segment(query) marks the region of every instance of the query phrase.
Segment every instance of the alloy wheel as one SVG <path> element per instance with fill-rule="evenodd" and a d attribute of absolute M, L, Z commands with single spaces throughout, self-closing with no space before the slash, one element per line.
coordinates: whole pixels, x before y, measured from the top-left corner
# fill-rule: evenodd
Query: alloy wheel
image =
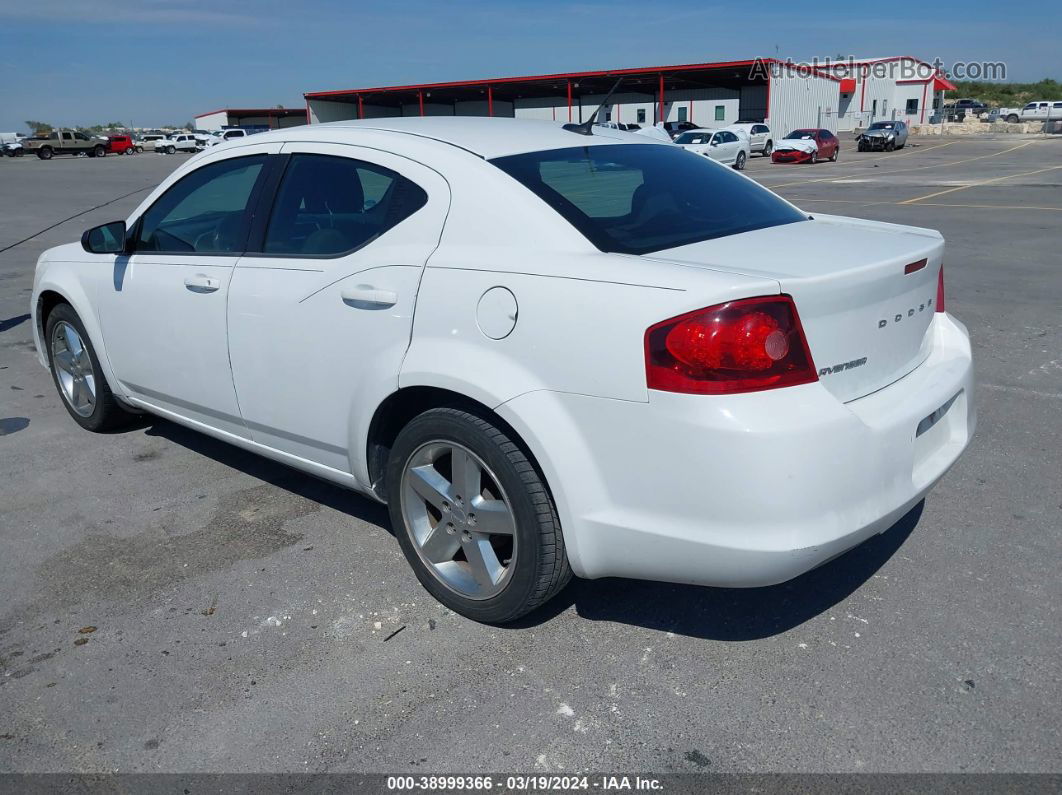
<path fill-rule="evenodd" d="M 96 404 L 96 375 L 86 346 L 76 329 L 65 321 L 60 321 L 53 329 L 51 343 L 52 360 L 60 390 L 65 400 L 79 416 L 88 417 L 92 415 Z"/>
<path fill-rule="evenodd" d="M 497 477 L 483 459 L 464 446 L 452 441 L 436 440 L 420 446 L 407 460 L 403 468 L 400 503 L 404 527 L 418 554 L 435 577 L 449 589 L 466 598 L 480 600 L 495 596 L 505 588 L 515 567 L 517 551 L 516 522 L 512 506 Z"/>

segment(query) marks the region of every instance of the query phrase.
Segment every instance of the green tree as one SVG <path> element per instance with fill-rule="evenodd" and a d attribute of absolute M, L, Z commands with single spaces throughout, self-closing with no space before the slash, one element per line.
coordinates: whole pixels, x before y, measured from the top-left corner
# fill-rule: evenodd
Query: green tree
<path fill-rule="evenodd" d="M 28 120 L 24 122 L 33 134 L 50 133 L 53 129 L 52 125 L 41 121 Z"/>

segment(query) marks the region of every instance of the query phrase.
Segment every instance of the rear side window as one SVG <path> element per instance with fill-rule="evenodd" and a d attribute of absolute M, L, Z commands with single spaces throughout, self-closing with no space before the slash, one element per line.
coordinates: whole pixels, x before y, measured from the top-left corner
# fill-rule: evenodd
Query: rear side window
<path fill-rule="evenodd" d="M 753 230 L 806 220 L 803 214 L 767 190 L 729 168 L 675 146 L 650 144 L 622 144 L 577 147 L 508 156 L 490 161 L 540 197 L 602 251 L 642 254 Z"/>
<path fill-rule="evenodd" d="M 313 154 L 294 154 L 288 164 L 274 203 L 264 243 L 264 253 L 309 257 L 337 256 L 357 249 L 389 230 L 421 208 L 427 201 L 427 194 L 416 184 L 389 169 L 350 158 Z"/>
<path fill-rule="evenodd" d="M 182 253 L 242 253 L 248 233 L 248 203 L 266 160 L 266 154 L 229 159 L 201 167 L 179 181 L 161 196 L 142 216 L 136 244 L 136 251 Z"/>

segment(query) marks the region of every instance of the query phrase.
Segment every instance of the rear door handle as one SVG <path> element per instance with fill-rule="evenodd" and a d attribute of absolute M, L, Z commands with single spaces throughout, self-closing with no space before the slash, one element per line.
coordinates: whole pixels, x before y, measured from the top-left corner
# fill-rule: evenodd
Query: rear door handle
<path fill-rule="evenodd" d="M 220 279 L 208 276 L 204 274 L 197 274 L 185 278 L 184 281 L 186 288 L 193 292 L 202 293 L 210 293 L 219 289 L 221 285 Z"/>
<path fill-rule="evenodd" d="M 344 302 L 361 308 L 385 308 L 393 306 L 398 302 L 397 292 L 386 290 L 381 290 L 366 284 L 359 284 L 354 286 L 345 288 L 341 291 L 341 296 Z"/>

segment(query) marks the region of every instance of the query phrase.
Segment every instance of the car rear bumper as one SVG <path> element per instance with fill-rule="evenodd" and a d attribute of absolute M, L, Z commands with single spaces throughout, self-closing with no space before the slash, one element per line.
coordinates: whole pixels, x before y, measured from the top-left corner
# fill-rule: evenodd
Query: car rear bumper
<path fill-rule="evenodd" d="M 529 442 L 554 493 L 573 570 L 586 578 L 613 576 L 732 587 L 755 587 L 783 582 L 817 566 L 889 527 L 920 501 L 963 451 L 974 432 L 973 369 L 968 335 L 961 323 L 942 313 L 932 322 L 933 352 L 915 371 L 880 391 L 848 403 L 840 403 L 820 383 L 720 398 L 651 391 L 648 404 L 542 391 L 525 394 L 499 407 L 499 412 Z"/>

